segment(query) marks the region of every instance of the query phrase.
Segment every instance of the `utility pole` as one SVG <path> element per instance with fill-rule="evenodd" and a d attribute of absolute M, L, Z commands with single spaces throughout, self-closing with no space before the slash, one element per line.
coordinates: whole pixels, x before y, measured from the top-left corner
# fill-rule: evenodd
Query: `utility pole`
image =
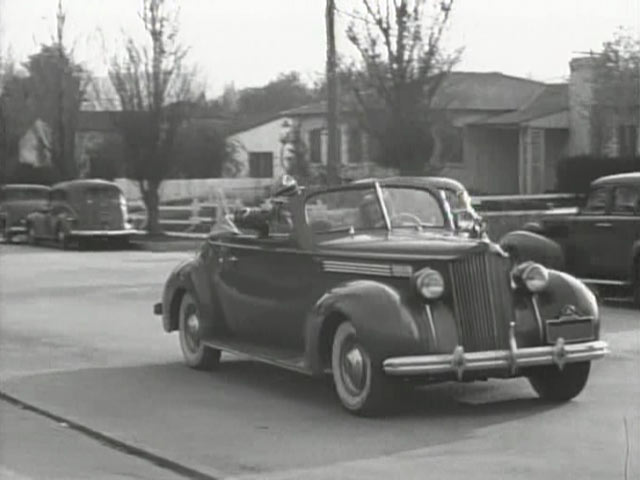
<path fill-rule="evenodd" d="M 53 161 L 63 179 L 68 179 L 69 173 L 67 154 L 66 149 L 66 143 L 65 106 L 65 94 L 64 90 L 65 86 L 64 72 L 65 66 L 64 37 L 64 29 L 66 17 L 62 4 L 62 0 L 59 0 L 56 18 L 56 48 L 58 56 L 57 63 L 58 74 L 57 83 L 58 90 L 57 93 L 57 107 L 56 131 L 54 131 L 54 140 L 57 152 L 54 151 Z M 71 161 L 76 161 L 72 158 Z"/>
<path fill-rule="evenodd" d="M 340 156 L 340 152 L 338 122 L 338 88 L 336 50 L 335 35 L 335 0 L 326 0 L 326 11 L 325 15 L 327 43 L 326 72 L 327 94 L 327 107 L 328 148 L 327 165 L 327 182 L 331 185 L 338 184 L 339 180 Z"/>

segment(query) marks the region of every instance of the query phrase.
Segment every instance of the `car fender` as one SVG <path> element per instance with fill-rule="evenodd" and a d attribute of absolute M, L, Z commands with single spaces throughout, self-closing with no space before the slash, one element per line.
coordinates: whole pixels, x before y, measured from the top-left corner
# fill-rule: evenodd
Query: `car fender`
<path fill-rule="evenodd" d="M 332 335 L 327 339 L 328 328 L 332 333 L 341 321 L 348 320 L 354 325 L 357 337 L 372 358 L 374 364 L 380 365 L 383 360 L 393 355 L 425 354 L 428 345 L 425 329 L 419 319 L 424 313 L 424 307 L 420 308 L 421 303 L 402 296 L 399 291 L 386 284 L 370 280 L 356 280 L 347 282 L 333 288 L 321 297 L 308 315 L 305 334 L 306 358 L 309 366 L 314 373 L 322 373 L 327 365 L 327 341 L 330 349 Z"/>
<path fill-rule="evenodd" d="M 550 268 L 562 270 L 565 266 L 565 257 L 561 246 L 556 242 L 538 233 L 524 230 L 517 230 L 508 233 L 502 237 L 499 243 L 501 247 L 518 261 L 533 261 L 544 265 Z"/>
<path fill-rule="evenodd" d="M 162 313 L 163 327 L 166 332 L 170 332 L 178 329 L 178 313 L 182 296 L 186 291 L 192 295 L 200 313 L 201 319 L 205 323 L 210 322 L 214 319 L 212 292 L 206 279 L 206 275 L 202 275 L 203 269 L 202 260 L 198 257 L 195 258 L 183 261 L 174 268 L 168 277 L 163 288 L 162 303 Z"/>
<path fill-rule="evenodd" d="M 589 316 L 594 318 L 595 326 L 596 338 L 599 338 L 600 322 L 600 314 L 597 300 L 593 292 L 580 280 L 566 273 L 555 270 L 549 270 L 549 279 L 548 284 L 545 290 L 535 295 L 534 299 L 536 303 L 542 321 L 558 318 L 567 307 L 572 307 L 579 316 Z"/>

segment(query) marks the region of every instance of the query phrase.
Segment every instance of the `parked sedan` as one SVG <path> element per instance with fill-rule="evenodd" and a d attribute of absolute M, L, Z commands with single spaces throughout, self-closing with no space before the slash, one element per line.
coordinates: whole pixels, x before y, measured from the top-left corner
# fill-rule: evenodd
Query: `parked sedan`
<path fill-rule="evenodd" d="M 166 281 L 161 302 L 155 305 L 154 312 L 161 315 L 166 332 L 177 331 L 186 365 L 201 370 L 219 365 L 221 351 L 250 355 L 254 359 L 310 375 L 331 374 L 340 403 L 350 412 L 365 415 L 382 413 L 393 398 L 393 388 L 399 383 L 483 380 L 489 378 L 527 377 L 540 397 L 554 401 L 566 401 L 578 395 L 587 383 L 591 361 L 605 356 L 608 345 L 599 339 L 601 317 L 593 294 L 576 278 L 531 262 L 517 264 L 493 242 L 460 234 L 439 191 L 425 184 L 400 180 L 371 181 L 312 191 L 290 188 L 271 200 L 266 208 L 245 211 L 224 217 L 228 228 L 217 227 L 194 258 L 177 266 Z"/>
<path fill-rule="evenodd" d="M 102 180 L 90 179 L 86 180 L 74 180 L 56 184 L 51 189 L 47 204 L 40 210 L 27 216 L 28 240 L 34 244 L 41 240 L 54 240 L 60 247 L 65 248 L 76 242 L 91 239 L 98 239 L 114 241 L 126 244 L 135 232 L 129 222 L 125 197 L 119 187 L 114 183 Z"/>
<path fill-rule="evenodd" d="M 553 249 L 561 253 L 565 270 L 581 278 L 584 282 L 598 286 L 612 286 L 630 289 L 633 293 L 636 304 L 640 307 L 640 172 L 636 172 L 603 177 L 592 182 L 586 202 L 576 213 L 564 215 L 549 215 L 540 222 L 526 225 L 524 235 L 528 236 L 527 246 L 530 251 L 549 251 Z M 523 236 L 523 232 L 514 232 L 510 237 Z"/>
<path fill-rule="evenodd" d="M 26 222 L 26 218 L 28 214 L 44 207 L 48 200 L 49 187 L 43 185 L 23 184 L 8 184 L 0 187 L 0 235 L 5 241 L 10 242 L 17 236 L 27 233 Z"/>

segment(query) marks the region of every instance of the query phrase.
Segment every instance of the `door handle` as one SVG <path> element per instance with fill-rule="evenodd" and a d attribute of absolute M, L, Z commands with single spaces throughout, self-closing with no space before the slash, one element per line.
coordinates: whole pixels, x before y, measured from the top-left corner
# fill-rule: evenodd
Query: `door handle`
<path fill-rule="evenodd" d="M 613 226 L 612 223 L 606 222 L 598 222 L 600 223 L 595 223 L 595 226 L 599 228 L 610 228 Z"/>

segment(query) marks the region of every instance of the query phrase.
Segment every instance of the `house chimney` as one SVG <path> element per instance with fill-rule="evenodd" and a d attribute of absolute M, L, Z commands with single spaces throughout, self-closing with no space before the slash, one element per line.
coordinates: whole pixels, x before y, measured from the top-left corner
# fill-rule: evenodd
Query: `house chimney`
<path fill-rule="evenodd" d="M 569 122 L 570 130 L 569 155 L 573 156 L 578 155 L 584 155 L 592 153 L 592 131 L 591 116 L 594 103 L 594 96 L 593 89 L 595 58 L 593 56 L 573 58 L 570 62 L 570 73 L 568 89 L 569 101 Z"/>

